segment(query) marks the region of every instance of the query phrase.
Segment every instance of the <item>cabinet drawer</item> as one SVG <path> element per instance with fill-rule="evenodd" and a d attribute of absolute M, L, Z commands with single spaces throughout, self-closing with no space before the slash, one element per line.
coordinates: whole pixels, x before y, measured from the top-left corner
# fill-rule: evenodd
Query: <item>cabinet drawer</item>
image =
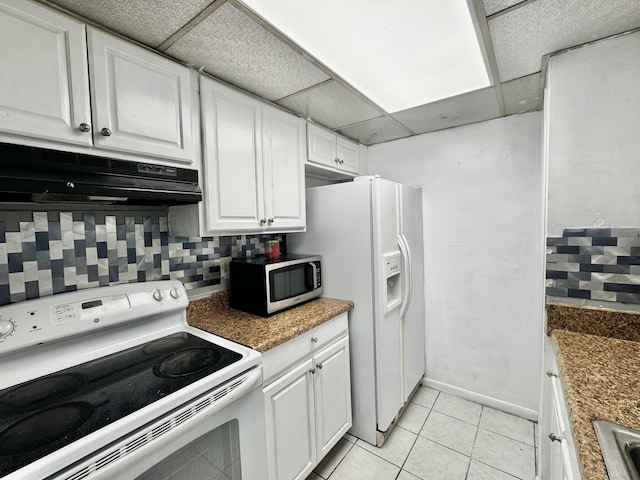
<path fill-rule="evenodd" d="M 348 313 L 346 312 L 264 353 L 263 354 L 263 367 L 264 379 L 263 386 L 267 385 L 277 378 L 277 375 L 282 373 L 287 369 L 319 351 L 334 340 L 347 334 L 348 328 Z"/>

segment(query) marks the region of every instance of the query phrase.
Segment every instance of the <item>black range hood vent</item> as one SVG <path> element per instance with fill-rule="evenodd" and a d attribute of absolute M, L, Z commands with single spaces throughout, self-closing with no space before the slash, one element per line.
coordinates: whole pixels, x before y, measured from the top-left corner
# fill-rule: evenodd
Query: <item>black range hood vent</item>
<path fill-rule="evenodd" d="M 116 204 L 147 205 L 173 205 L 197 203 L 203 199 L 198 182 L 198 170 L 147 163 L 10 144 L 0 142 L 0 201 L 5 202 L 97 202 Z"/>

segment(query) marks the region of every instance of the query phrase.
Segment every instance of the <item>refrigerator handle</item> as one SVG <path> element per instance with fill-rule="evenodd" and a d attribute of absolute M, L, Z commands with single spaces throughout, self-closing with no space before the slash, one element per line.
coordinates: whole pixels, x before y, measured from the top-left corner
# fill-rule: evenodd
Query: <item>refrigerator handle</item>
<path fill-rule="evenodd" d="M 412 285 L 411 281 L 412 277 L 411 264 L 411 251 L 408 243 L 404 235 L 405 234 L 398 234 L 398 243 L 403 259 L 403 270 L 404 276 L 403 295 L 400 313 L 400 318 L 404 317 L 409 307 L 412 294 Z"/>

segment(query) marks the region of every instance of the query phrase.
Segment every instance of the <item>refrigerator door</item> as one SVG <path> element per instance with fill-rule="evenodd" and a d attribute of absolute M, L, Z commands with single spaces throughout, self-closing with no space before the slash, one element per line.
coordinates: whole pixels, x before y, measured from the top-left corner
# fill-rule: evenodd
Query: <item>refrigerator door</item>
<path fill-rule="evenodd" d="M 410 276 L 411 288 L 410 302 L 406 307 L 402 324 L 403 330 L 403 369 L 404 373 L 403 398 L 406 400 L 415 387 L 422 379 L 425 373 L 425 318 L 424 295 L 424 266 L 422 208 L 422 192 L 419 188 L 400 185 L 401 233 L 406 242 L 411 260 Z"/>
<path fill-rule="evenodd" d="M 402 339 L 401 319 L 400 314 L 402 305 L 401 301 L 396 301 L 393 292 L 399 288 L 402 293 L 405 288 L 403 284 L 403 272 L 398 234 L 400 215 L 398 208 L 397 183 L 375 178 L 372 183 L 373 205 L 373 254 L 375 313 L 374 320 L 375 340 L 376 394 L 377 429 L 382 432 L 386 431 L 404 403 L 402 384 L 402 354 L 401 347 Z M 389 262 L 398 259 L 397 265 L 389 267 Z"/>
<path fill-rule="evenodd" d="M 352 434 L 372 444 L 376 443 L 375 370 L 374 331 L 373 324 L 374 312 L 373 239 L 371 181 L 359 181 L 306 189 L 307 223 L 307 233 L 287 234 L 287 248 L 290 253 L 322 254 L 322 272 L 323 292 L 324 296 L 353 300 L 355 307 L 349 313 L 349 330 L 353 419 Z"/>

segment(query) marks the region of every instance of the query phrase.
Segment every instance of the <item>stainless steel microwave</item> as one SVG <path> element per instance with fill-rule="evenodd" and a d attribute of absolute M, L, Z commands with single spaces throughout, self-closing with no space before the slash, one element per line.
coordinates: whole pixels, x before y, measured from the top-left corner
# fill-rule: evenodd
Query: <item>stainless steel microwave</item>
<path fill-rule="evenodd" d="M 263 316 L 268 316 L 320 296 L 323 292 L 321 276 L 321 256 L 297 255 L 288 254 L 281 257 L 277 260 L 270 260 L 264 257 L 233 259 L 230 264 L 230 306 L 236 309 Z"/>

